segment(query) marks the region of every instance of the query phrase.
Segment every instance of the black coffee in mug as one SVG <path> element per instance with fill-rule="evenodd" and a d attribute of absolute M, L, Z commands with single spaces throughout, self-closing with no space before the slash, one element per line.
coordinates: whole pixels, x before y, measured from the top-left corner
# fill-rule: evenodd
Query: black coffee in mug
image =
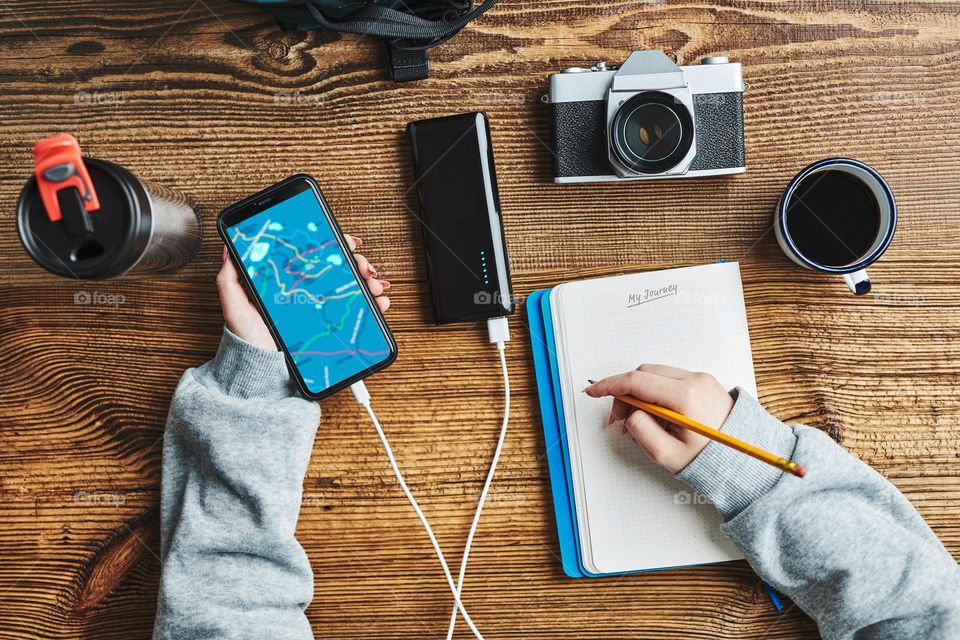
<path fill-rule="evenodd" d="M 879 258 L 891 244 L 897 221 L 897 209 L 891 188 L 878 172 L 865 163 L 847 158 L 828 158 L 807 166 L 791 180 L 779 201 L 774 215 L 774 230 L 779 244 L 789 258 L 803 267 L 824 273 L 840 275 L 853 293 L 861 295 L 870 292 L 871 284 L 865 269 Z"/>
<path fill-rule="evenodd" d="M 881 230 L 880 204 L 873 192 L 860 178 L 846 171 L 832 169 L 811 174 L 801 180 L 793 192 L 787 206 L 786 226 L 789 234 L 799 251 L 815 262 L 825 266 L 840 267 L 855 262 L 869 250 L 876 240 Z"/>

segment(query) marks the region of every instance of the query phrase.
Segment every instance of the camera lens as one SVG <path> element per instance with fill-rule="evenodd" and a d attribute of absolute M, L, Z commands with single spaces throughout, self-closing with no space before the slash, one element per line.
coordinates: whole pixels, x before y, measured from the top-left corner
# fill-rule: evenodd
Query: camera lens
<path fill-rule="evenodd" d="M 674 97 L 666 93 L 652 91 L 638 94 L 626 101 L 615 114 L 611 129 L 611 139 L 614 153 L 627 167 L 641 173 L 660 173 L 677 165 L 689 152 L 693 139 L 693 122 L 688 109 Z"/>

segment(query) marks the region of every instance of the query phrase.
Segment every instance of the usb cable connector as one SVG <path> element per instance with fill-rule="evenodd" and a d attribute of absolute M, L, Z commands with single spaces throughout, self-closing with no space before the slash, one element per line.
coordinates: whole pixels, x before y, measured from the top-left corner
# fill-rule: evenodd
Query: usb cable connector
<path fill-rule="evenodd" d="M 505 342 L 509 341 L 510 337 L 508 321 L 506 316 L 494 318 L 487 320 L 487 329 L 490 342 L 499 344 L 501 349 Z"/>

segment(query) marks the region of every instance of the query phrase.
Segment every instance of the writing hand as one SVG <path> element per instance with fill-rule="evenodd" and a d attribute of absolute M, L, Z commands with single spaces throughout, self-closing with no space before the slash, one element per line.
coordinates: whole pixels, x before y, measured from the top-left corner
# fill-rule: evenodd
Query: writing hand
<path fill-rule="evenodd" d="M 695 373 L 666 365 L 643 364 L 637 370 L 604 378 L 583 390 L 589 395 L 597 398 L 605 396 L 632 395 L 642 400 L 668 408 L 709 426 L 719 429 L 733 408 L 733 399 L 714 377 L 704 373 Z M 654 462 L 676 474 L 689 464 L 710 441 L 705 437 L 674 425 L 664 423 L 647 413 L 615 400 L 612 407 L 608 425 L 624 420 L 624 430 L 628 432 Z"/>

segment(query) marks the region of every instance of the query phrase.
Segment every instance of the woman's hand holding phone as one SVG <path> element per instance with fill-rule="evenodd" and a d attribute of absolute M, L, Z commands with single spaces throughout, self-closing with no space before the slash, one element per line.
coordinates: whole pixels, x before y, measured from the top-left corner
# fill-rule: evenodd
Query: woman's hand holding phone
<path fill-rule="evenodd" d="M 216 278 L 225 324 L 230 331 L 242 339 L 260 348 L 273 351 L 278 350 L 274 340 L 256 307 L 250 300 L 233 262 L 224 247 L 222 267 Z M 355 236 L 345 235 L 346 239 L 355 259 L 358 268 L 381 311 L 385 312 L 390 307 L 390 300 L 385 293 L 391 286 L 388 281 L 380 279 L 376 270 L 363 255 L 356 253 L 357 249 L 363 242 Z"/>

